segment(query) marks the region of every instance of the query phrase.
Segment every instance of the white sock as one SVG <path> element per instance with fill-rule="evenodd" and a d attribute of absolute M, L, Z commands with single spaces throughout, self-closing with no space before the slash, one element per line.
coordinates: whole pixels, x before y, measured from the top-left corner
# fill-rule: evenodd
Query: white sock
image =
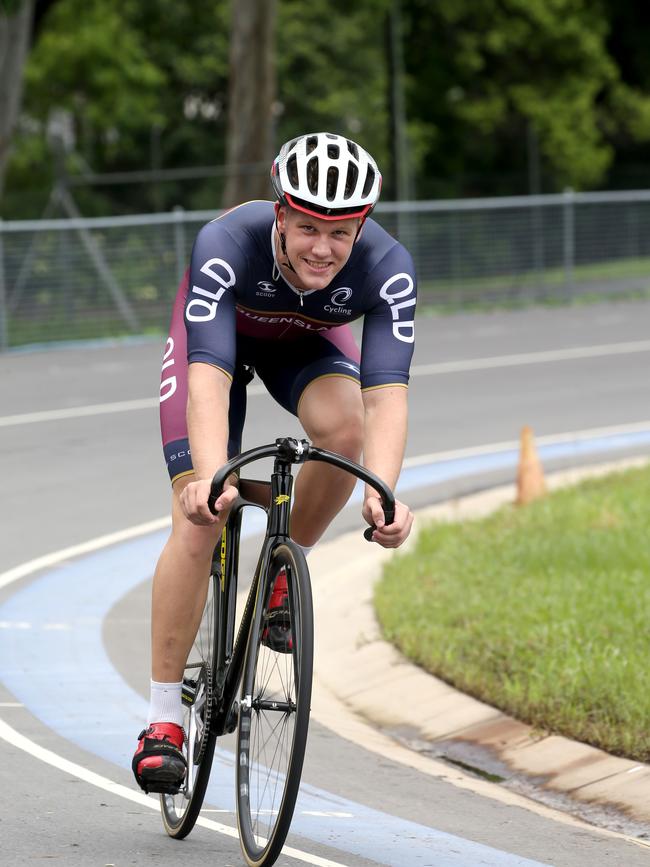
<path fill-rule="evenodd" d="M 297 543 L 296 543 L 306 557 L 307 557 L 313 548 L 315 546 L 303 546 Z"/>
<path fill-rule="evenodd" d="M 159 722 L 167 722 L 183 726 L 183 709 L 181 696 L 182 682 L 174 683 L 162 683 L 151 680 L 150 704 L 147 725 Z"/>

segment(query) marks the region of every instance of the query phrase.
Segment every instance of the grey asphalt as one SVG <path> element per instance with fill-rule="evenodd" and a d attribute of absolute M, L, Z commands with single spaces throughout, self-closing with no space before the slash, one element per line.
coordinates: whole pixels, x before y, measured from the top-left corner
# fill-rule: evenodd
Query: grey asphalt
<path fill-rule="evenodd" d="M 0 467 L 2 482 L 0 571 L 46 553 L 166 514 L 170 497 L 160 450 L 155 408 L 75 419 L 0 427 Z M 538 435 L 642 421 L 649 417 L 647 352 L 414 378 L 411 390 L 410 456 L 516 439 L 523 424 L 531 424 Z M 181 845 L 165 838 L 155 814 L 76 780 L 1 742 L 2 780 L 0 799 L 1 864 L 29 864 L 49 860 L 64 864 L 237 864 L 242 863 L 237 843 L 200 827 Z M 374 808 L 541 862 L 556 865 L 646 865 L 648 851 L 584 828 L 575 828 L 493 801 L 375 756 L 313 725 L 304 777 L 322 788 Z M 617 304 L 420 318 L 415 364 L 644 340 L 650 335 L 650 304 L 621 302 Z M 150 397 L 156 393 L 163 342 L 155 340 L 137 344 L 0 355 L 0 417 L 40 410 Z M 140 691 L 146 691 L 146 625 L 148 588 L 141 586 L 113 612 L 104 630 L 110 651 Z M 0 708 L 0 717 L 39 743 L 130 787 L 129 773 L 82 752 L 46 729 L 23 708 Z M 294 420 L 262 396 L 251 398 L 245 447 L 273 435 L 300 432 Z M 377 863 L 300 839 L 295 845 L 345 864 Z M 357 510 L 346 510 L 329 535 L 358 524 Z M 414 504 L 450 492 L 425 490 L 413 497 Z M 0 602 L 13 591 L 10 587 L 0 590 Z M 0 704 L 12 700 L 0 689 Z"/>

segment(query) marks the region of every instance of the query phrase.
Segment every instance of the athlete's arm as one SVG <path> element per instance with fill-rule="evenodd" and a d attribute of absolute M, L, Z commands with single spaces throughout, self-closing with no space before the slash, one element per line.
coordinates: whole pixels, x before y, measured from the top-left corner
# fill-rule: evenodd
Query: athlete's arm
<path fill-rule="evenodd" d="M 391 489 L 395 487 L 401 468 L 407 435 L 407 388 L 400 386 L 388 386 L 364 391 L 363 396 L 365 412 L 364 465 L 388 484 Z M 413 521 L 413 516 L 408 506 L 396 500 L 395 517 L 393 523 L 385 526 L 381 502 L 375 490 L 366 485 L 363 509 L 364 520 L 376 526 L 372 539 L 385 547 L 398 547 L 409 535 Z"/>
<path fill-rule="evenodd" d="M 227 461 L 229 391 L 235 364 L 235 286 L 245 275 L 246 265 L 240 249 L 220 221 L 212 221 L 200 231 L 193 249 L 190 270 L 190 279 L 185 310 L 189 370 L 187 415 L 188 433 L 195 479 L 187 485 L 181 495 L 181 505 L 187 518 L 195 524 L 212 524 L 218 520 L 208 509 L 207 503 L 213 474 Z M 237 495 L 236 487 L 228 485 L 215 504 L 218 511 L 227 510 Z"/>
<path fill-rule="evenodd" d="M 228 418 L 230 379 L 222 370 L 205 363 L 194 363 L 189 365 L 187 418 L 188 430 L 195 480 L 187 485 L 181 495 L 181 505 L 187 518 L 195 524 L 212 524 L 218 520 L 209 510 L 207 504 L 212 478 L 216 470 L 227 461 Z M 227 511 L 237 495 L 237 489 L 229 484 L 216 502 L 216 510 Z"/>
<path fill-rule="evenodd" d="M 365 290 L 368 304 L 364 319 L 361 365 L 361 384 L 365 410 L 364 465 L 394 488 L 400 472 L 405 447 L 407 428 L 407 404 L 409 369 L 414 347 L 414 318 L 417 288 L 412 258 L 402 245 L 394 244 L 369 275 Z M 385 547 L 397 547 L 408 537 L 414 517 L 404 503 L 397 502 L 394 522 L 386 528 L 379 499 L 374 491 L 367 488 L 363 508 L 364 519 L 377 526 L 372 538 Z"/>

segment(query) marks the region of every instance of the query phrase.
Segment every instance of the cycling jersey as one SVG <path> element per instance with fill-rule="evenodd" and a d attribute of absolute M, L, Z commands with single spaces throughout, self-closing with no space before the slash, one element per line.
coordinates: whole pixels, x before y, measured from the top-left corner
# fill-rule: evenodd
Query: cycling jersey
<path fill-rule="evenodd" d="M 394 383 L 406 384 L 413 345 L 416 290 L 413 263 L 407 251 L 373 220 L 368 220 L 345 265 L 328 288 L 303 292 L 293 289 L 282 277 L 274 257 L 274 205 L 270 202 L 250 202 L 207 224 L 199 233 L 194 246 L 185 316 L 188 339 L 188 361 L 207 361 L 233 374 L 236 351 L 236 333 L 268 339 L 290 339 L 310 333 L 318 333 L 365 316 L 361 362 L 361 388 Z"/>
<path fill-rule="evenodd" d="M 274 255 L 275 210 L 272 202 L 256 201 L 239 206 L 203 227 L 195 240 L 189 272 L 178 291 L 163 367 L 161 390 L 161 421 L 166 458 L 172 478 L 191 470 L 185 420 L 188 363 L 205 362 L 218 367 L 234 380 L 231 392 L 229 454 L 238 451 L 246 399 L 241 393 L 244 365 L 254 367 L 275 399 L 297 416 L 299 398 L 307 385 L 319 376 L 344 375 L 359 381 L 362 389 L 406 384 L 413 350 L 416 283 L 412 259 L 403 246 L 371 219 L 366 221 L 346 263 L 327 288 L 301 292 L 284 279 Z M 364 316 L 361 352 L 357 349 L 348 323 Z"/>

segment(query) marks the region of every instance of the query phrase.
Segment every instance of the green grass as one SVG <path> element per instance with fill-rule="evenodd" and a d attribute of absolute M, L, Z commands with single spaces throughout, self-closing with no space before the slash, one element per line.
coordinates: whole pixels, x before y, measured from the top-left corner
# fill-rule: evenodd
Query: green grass
<path fill-rule="evenodd" d="M 561 734 L 640 761 L 650 761 L 650 467 L 595 480 L 555 493 L 524 508 L 508 507 L 483 520 L 456 524 L 435 524 L 423 531 L 413 552 L 399 557 L 386 570 L 374 597 L 384 635 L 417 663 L 454 686 L 542 730 Z"/>
<path fill-rule="evenodd" d="M 563 267 L 547 267 L 538 272 L 533 271 L 484 276 L 476 276 L 473 270 L 463 274 L 462 266 L 454 278 L 433 280 L 421 278 L 418 291 L 420 308 L 424 305 L 442 309 L 469 309 L 486 310 L 496 308 L 517 308 L 543 305 L 550 306 L 609 300 L 645 300 L 650 298 L 650 258 L 640 257 L 573 266 L 571 271 L 572 289 L 567 287 L 568 274 Z M 638 286 L 622 288 L 617 286 L 618 281 L 638 278 Z M 589 292 L 589 283 L 608 283 L 612 286 L 600 285 L 597 291 Z"/>
<path fill-rule="evenodd" d="M 63 341 L 86 340 L 134 336 L 133 332 L 126 326 L 123 320 L 113 316 L 100 316 L 65 320 L 63 316 L 53 315 L 49 321 L 42 321 L 31 322 L 23 320 L 8 320 L 8 346 L 13 347 Z M 138 330 L 137 335 L 165 335 L 164 327 L 146 324 Z"/>

